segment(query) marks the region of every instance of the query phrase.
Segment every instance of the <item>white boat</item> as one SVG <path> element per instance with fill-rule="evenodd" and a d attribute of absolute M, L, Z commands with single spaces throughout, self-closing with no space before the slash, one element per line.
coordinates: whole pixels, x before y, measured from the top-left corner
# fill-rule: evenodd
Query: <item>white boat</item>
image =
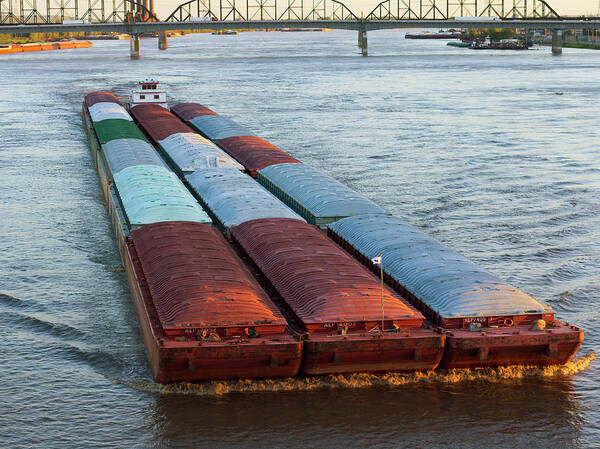
<path fill-rule="evenodd" d="M 129 98 L 129 107 L 132 108 L 141 104 L 157 104 L 167 109 L 168 109 L 168 105 L 165 91 L 158 88 L 159 82 L 152 79 L 146 79 L 139 82 L 137 86 L 131 92 Z"/>

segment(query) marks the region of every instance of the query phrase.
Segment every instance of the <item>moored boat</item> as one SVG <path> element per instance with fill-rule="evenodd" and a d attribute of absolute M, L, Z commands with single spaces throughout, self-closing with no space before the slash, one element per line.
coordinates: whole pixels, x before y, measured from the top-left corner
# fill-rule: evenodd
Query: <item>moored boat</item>
<path fill-rule="evenodd" d="M 470 43 L 469 48 L 476 50 L 525 50 L 529 49 L 530 45 L 524 40 L 515 39 L 511 39 L 493 40 L 488 37 L 482 40 L 474 40 Z"/>

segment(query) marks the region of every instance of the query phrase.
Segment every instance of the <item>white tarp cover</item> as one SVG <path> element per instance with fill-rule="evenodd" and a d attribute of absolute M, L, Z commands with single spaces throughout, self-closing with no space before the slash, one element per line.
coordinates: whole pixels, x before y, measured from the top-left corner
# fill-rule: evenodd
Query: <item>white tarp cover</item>
<path fill-rule="evenodd" d="M 103 144 L 103 148 L 106 159 L 113 175 L 128 167 L 134 166 L 151 165 L 160 166 L 166 168 L 166 164 L 151 144 L 143 140 L 137 139 L 123 138 L 125 139 L 116 139 Z"/>
<path fill-rule="evenodd" d="M 127 111 L 123 107 L 116 103 L 110 102 L 100 102 L 95 104 L 88 108 L 91 117 L 94 122 L 97 122 L 108 119 L 122 119 L 131 121 L 133 120 Z"/>
<path fill-rule="evenodd" d="M 162 167 L 154 166 L 133 166 L 122 170 L 114 176 L 115 185 L 130 224 L 134 227 L 156 222 L 171 221 L 194 221 L 204 223 L 211 223 L 210 218 L 188 190 L 174 173 Z"/>
<path fill-rule="evenodd" d="M 223 225 L 228 228 L 254 219 L 273 218 L 292 218 L 305 221 L 249 176 L 233 168 L 218 168 L 198 171 L 185 177 L 189 184 Z"/>
<path fill-rule="evenodd" d="M 158 142 L 161 148 L 179 168 L 181 172 L 187 173 L 191 173 L 199 169 L 229 166 L 243 171 L 244 167 L 221 149 L 211 142 L 196 133 L 176 133 Z"/>

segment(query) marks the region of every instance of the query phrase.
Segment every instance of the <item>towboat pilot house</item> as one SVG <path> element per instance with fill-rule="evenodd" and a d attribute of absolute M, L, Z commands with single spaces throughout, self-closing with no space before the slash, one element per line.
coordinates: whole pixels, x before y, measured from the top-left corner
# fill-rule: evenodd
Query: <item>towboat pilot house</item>
<path fill-rule="evenodd" d="M 155 104 L 168 109 L 168 104 L 166 98 L 166 92 L 162 90 L 158 87 L 159 81 L 148 79 L 138 83 L 137 87 L 133 89 L 130 95 L 130 107 L 132 108 L 141 104 Z"/>

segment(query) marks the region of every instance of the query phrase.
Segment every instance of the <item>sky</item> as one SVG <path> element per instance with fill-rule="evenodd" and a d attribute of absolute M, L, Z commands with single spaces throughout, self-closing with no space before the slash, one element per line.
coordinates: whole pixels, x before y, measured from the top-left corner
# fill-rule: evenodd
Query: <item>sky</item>
<path fill-rule="evenodd" d="M 562 15 L 573 15 L 590 14 L 599 15 L 600 5 L 600 0 L 546 0 L 550 6 Z M 372 10 L 381 0 L 340 0 L 350 8 L 355 14 L 360 15 L 361 10 L 366 14 Z M 180 4 L 188 0 L 155 0 L 155 8 L 159 18 L 164 18 L 174 10 Z M 278 5 L 283 4 L 287 4 L 287 0 L 277 0 Z M 236 3 L 242 3 L 245 7 L 245 0 L 236 0 Z M 248 0 L 255 4 L 258 3 L 258 0 Z M 214 4 L 218 5 L 218 0 L 211 0 Z M 305 4 L 309 4 L 310 0 L 305 0 Z M 505 0 L 507 5 L 512 0 Z M 411 0 L 417 4 L 419 0 Z M 480 0 L 482 5 L 485 0 Z M 264 3 L 271 3 L 270 0 Z"/>

